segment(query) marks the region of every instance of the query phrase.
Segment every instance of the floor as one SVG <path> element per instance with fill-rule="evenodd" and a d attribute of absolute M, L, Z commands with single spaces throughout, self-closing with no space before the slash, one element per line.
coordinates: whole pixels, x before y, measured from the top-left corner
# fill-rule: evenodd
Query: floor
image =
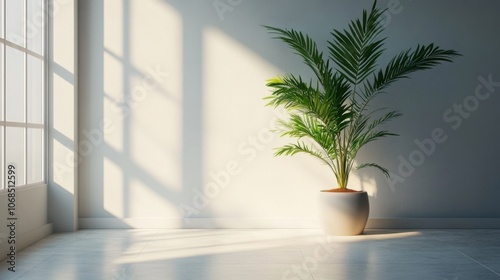
<path fill-rule="evenodd" d="M 425 230 L 409 231 L 387 230 L 367 230 L 364 235 L 348 237 L 329 237 L 316 230 L 84 230 L 74 233 L 54 234 L 18 253 L 15 273 L 9 271 L 4 259 L 0 265 L 0 279 L 89 280 L 101 279 L 110 280 L 130 279 L 207 280 L 247 280 L 298 280 L 399 279 L 451 280 L 474 279 L 500 279 L 500 230 Z"/>

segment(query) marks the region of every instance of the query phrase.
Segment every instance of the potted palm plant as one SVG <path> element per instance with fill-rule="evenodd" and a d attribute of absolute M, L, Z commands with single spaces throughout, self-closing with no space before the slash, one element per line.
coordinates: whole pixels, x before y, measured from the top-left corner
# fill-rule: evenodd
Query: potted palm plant
<path fill-rule="evenodd" d="M 355 164 L 356 157 L 361 148 L 373 141 L 396 134 L 383 129 L 379 126 L 399 116 L 399 112 L 371 106 L 374 99 L 396 81 L 405 78 L 413 72 L 432 68 L 442 62 L 451 62 L 453 57 L 459 55 L 456 51 L 443 49 L 433 44 L 423 45 L 401 52 L 389 61 L 385 67 L 379 68 L 378 60 L 384 51 L 385 38 L 379 37 L 384 29 L 382 22 L 384 10 L 377 9 L 376 0 L 370 11 L 364 10 L 362 16 L 358 19 L 351 21 L 347 29 L 331 31 L 332 39 L 328 41 L 328 54 L 319 51 L 316 43 L 308 36 L 298 31 L 265 26 L 268 31 L 291 48 L 313 72 L 313 79 L 307 80 L 298 75 L 288 74 L 269 79 L 267 85 L 272 93 L 265 98 L 270 101 L 267 105 L 286 108 L 290 118 L 280 121 L 278 133 L 297 140 L 277 149 L 275 155 L 294 155 L 300 153 L 305 153 L 317 158 L 330 168 L 336 180 L 337 188 L 322 190 L 319 195 L 319 203 L 320 219 L 327 234 L 342 235 L 355 235 L 363 232 L 370 211 L 367 192 L 348 189 L 349 177 L 353 171 L 368 167 L 376 168 L 389 177 L 387 169 L 375 163 L 367 163 Z"/>

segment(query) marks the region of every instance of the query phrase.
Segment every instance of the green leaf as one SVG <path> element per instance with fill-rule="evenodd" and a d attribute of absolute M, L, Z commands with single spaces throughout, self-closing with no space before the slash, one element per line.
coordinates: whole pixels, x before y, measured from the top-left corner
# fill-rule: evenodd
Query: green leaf
<path fill-rule="evenodd" d="M 364 163 L 362 164 L 357 166 L 355 170 L 356 171 L 357 171 L 363 168 L 370 167 L 376 168 L 382 172 L 387 178 L 390 178 L 390 174 L 388 170 L 385 168 L 377 164 L 373 163 Z"/>

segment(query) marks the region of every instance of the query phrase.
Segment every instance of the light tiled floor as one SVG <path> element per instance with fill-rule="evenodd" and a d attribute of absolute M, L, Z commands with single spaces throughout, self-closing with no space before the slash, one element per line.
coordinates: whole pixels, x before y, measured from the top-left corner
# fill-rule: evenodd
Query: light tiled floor
<path fill-rule="evenodd" d="M 84 230 L 74 233 L 54 234 L 17 254 L 17 272 L 8 272 L 5 260 L 0 264 L 0 279 L 83 280 L 107 279 L 114 280 L 124 279 L 211 280 L 269 280 L 305 280 L 412 279 L 425 280 L 500 279 L 500 230 L 425 230 L 409 231 L 387 230 L 367 230 L 364 235 L 347 237 L 329 237 L 316 230 Z"/>

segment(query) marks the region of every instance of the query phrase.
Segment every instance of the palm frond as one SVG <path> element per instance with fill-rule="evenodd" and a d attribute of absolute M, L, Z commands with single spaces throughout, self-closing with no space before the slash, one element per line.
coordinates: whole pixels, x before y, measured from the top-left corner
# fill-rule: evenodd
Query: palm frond
<path fill-rule="evenodd" d="M 381 138 L 389 136 L 396 136 L 398 135 L 385 130 L 382 130 L 378 131 L 372 131 L 360 134 L 360 136 L 352 139 L 352 140 L 349 144 L 349 151 L 353 157 L 354 156 L 355 156 L 360 149 L 367 144 Z"/>
<path fill-rule="evenodd" d="M 317 143 L 324 153 L 325 153 L 332 159 L 336 157 L 336 149 L 337 145 L 336 141 L 320 121 L 313 117 L 306 115 L 291 114 L 289 121 L 280 120 L 280 128 L 281 136 L 287 136 L 299 139 L 303 138 L 307 138 L 312 140 Z"/>
<path fill-rule="evenodd" d="M 352 115 L 350 108 L 346 101 L 349 97 L 349 92 L 345 82 L 333 78 L 331 79 L 337 81 L 335 86 L 329 88 L 328 94 L 321 92 L 317 85 L 313 85 L 313 82 L 306 83 L 299 77 L 290 74 L 283 77 L 276 77 L 268 80 L 267 86 L 273 89 L 272 94 L 264 99 L 269 100 L 268 105 L 276 107 L 281 106 L 291 111 L 299 111 L 304 114 L 312 116 L 316 118 L 324 124 L 326 129 L 333 133 L 337 133 L 349 125 L 349 121 Z"/>
<path fill-rule="evenodd" d="M 384 114 L 384 115 L 372 121 L 368 126 L 367 131 L 371 131 L 380 125 L 381 125 L 391 120 L 401 116 L 402 115 L 400 112 L 396 111 L 391 111 Z"/>
<path fill-rule="evenodd" d="M 312 86 L 311 82 L 308 84 L 303 81 L 301 77 L 296 77 L 291 74 L 284 77 L 276 77 L 269 80 L 266 85 L 274 90 L 272 94 L 265 98 L 270 100 L 268 104 L 275 107 L 280 106 L 280 105 L 287 109 L 296 109 L 308 111 L 311 106 L 311 99 L 318 94 L 318 90 Z"/>
<path fill-rule="evenodd" d="M 331 60 L 335 62 L 338 67 L 339 72 L 354 86 L 358 84 L 375 71 L 377 60 L 384 50 L 382 49 L 385 39 L 377 39 L 383 29 L 381 22 L 383 11 L 379 10 L 375 5 L 369 13 L 365 10 L 361 19 L 351 21 L 348 30 L 335 30 L 331 33 L 335 41 L 328 41 L 330 57 Z"/>
<path fill-rule="evenodd" d="M 329 83 L 329 79 L 333 76 L 333 74 L 327 62 L 323 59 L 323 53 L 319 51 L 316 43 L 307 35 L 305 35 L 299 31 L 282 29 L 269 26 L 264 26 L 271 34 L 275 35 L 274 39 L 279 39 L 289 45 L 295 52 L 298 55 L 302 58 L 305 64 L 309 66 L 316 76 L 319 82 L 324 86 Z"/>
<path fill-rule="evenodd" d="M 392 59 L 390 61 L 384 69 L 380 69 L 373 77 L 372 81 L 368 80 L 365 81 L 364 86 L 363 99 L 365 104 L 369 102 L 372 98 L 397 80 L 408 78 L 411 73 L 418 71 L 429 69 L 443 62 L 452 62 L 452 58 L 456 56 L 460 56 L 460 54 L 453 50 L 443 50 L 433 44 L 426 45 L 418 45 L 415 50 L 410 49 L 401 53 Z"/>
<path fill-rule="evenodd" d="M 364 168 L 369 167 L 377 168 L 379 170 L 388 178 L 390 178 L 390 174 L 388 170 L 385 168 L 377 164 L 373 163 L 364 163 L 359 165 L 358 165 L 354 171 L 357 171 Z"/>
<path fill-rule="evenodd" d="M 330 167 L 330 169 L 336 174 L 336 167 L 332 163 L 328 155 L 325 155 L 313 147 L 307 145 L 302 141 L 298 141 L 294 144 L 288 144 L 283 146 L 276 149 L 275 156 L 292 156 L 299 153 L 304 153 L 312 156 L 317 158 Z"/>

